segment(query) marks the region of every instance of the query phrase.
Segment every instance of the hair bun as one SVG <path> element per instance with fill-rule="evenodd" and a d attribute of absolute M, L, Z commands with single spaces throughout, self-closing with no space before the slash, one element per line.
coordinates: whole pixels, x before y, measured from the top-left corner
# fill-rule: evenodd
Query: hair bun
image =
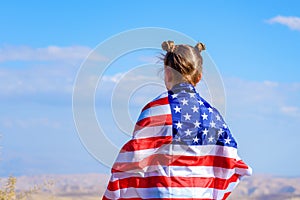
<path fill-rule="evenodd" d="M 174 41 L 164 41 L 161 46 L 162 46 L 162 49 L 168 52 L 174 52 L 172 51 L 176 48 L 175 47 Z"/>
<path fill-rule="evenodd" d="M 201 51 L 206 49 L 205 44 L 204 44 L 200 42 L 196 44 L 195 47 L 200 53 Z"/>

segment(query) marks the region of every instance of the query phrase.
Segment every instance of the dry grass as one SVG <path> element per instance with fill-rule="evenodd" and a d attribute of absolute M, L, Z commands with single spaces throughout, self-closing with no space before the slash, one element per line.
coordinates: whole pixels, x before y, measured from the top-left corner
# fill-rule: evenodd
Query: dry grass
<path fill-rule="evenodd" d="M 92 174 L 80 175 L 72 174 L 74 175 L 42 175 L 26 177 L 26 176 L 3 178 L 0 179 L 0 200 L 83 200 L 97 200 L 101 199 L 105 187 L 107 183 L 107 175 Z"/>
<path fill-rule="evenodd" d="M 12 177 L 9 177 L 4 185 L 0 189 L 0 200 L 12 200 L 16 199 L 17 196 L 16 191 L 15 184 L 16 186 L 16 178 Z"/>
<path fill-rule="evenodd" d="M 28 190 L 23 190 L 21 191 L 17 190 L 16 186 L 17 182 L 17 178 L 10 176 L 5 180 L 1 180 L 1 182 L 3 185 L 0 189 L 0 200 L 20 200 L 33 199 L 33 196 L 40 191 L 45 188 L 50 189 L 51 186 L 52 188 L 53 183 L 49 181 L 44 182 L 42 185 L 35 185 L 31 188 Z M 48 199 L 53 199 L 52 195 L 51 197 L 50 195 Z M 38 198 L 41 199 L 45 199 L 44 197 L 42 198 Z"/>

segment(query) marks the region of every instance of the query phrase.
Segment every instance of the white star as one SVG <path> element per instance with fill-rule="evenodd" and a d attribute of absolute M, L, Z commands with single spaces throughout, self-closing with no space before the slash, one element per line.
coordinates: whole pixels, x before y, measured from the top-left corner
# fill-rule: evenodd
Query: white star
<path fill-rule="evenodd" d="M 225 144 L 230 144 L 231 140 L 229 137 L 226 139 L 225 140 Z"/>
<path fill-rule="evenodd" d="M 203 101 L 199 100 L 198 102 L 200 105 L 204 105 Z"/>
<path fill-rule="evenodd" d="M 223 130 L 221 127 L 218 132 L 218 136 L 222 135 L 224 131 Z"/>
<path fill-rule="evenodd" d="M 210 114 L 211 112 L 212 114 L 213 110 L 210 106 L 208 109 Z"/>
<path fill-rule="evenodd" d="M 186 120 L 190 120 L 191 114 L 190 116 L 187 112 L 185 115 L 183 115 L 185 119 Z"/>
<path fill-rule="evenodd" d="M 213 142 L 214 138 L 213 136 L 209 137 L 208 140 L 209 142 Z"/>
<path fill-rule="evenodd" d="M 180 122 L 174 124 L 177 126 L 177 129 L 182 128 L 182 123 L 179 121 Z"/>
<path fill-rule="evenodd" d="M 200 128 L 200 124 L 202 124 L 197 120 L 194 122 L 196 123 L 192 123 L 196 126 L 193 128 Z"/>
<path fill-rule="evenodd" d="M 217 127 L 214 125 L 216 125 L 214 121 L 211 121 L 210 124 L 212 128 L 213 128 Z"/>
<path fill-rule="evenodd" d="M 192 108 L 193 112 L 198 112 L 199 108 L 200 107 L 196 107 L 195 104 Z"/>
<path fill-rule="evenodd" d="M 182 105 L 188 105 L 188 100 L 186 100 L 185 98 L 181 101 L 182 103 Z"/>
<path fill-rule="evenodd" d="M 198 140 L 197 135 L 194 139 L 193 137 L 193 142 L 196 143 L 198 143 L 199 139 Z"/>
<path fill-rule="evenodd" d="M 223 126 L 226 130 L 227 126 L 224 122 Z"/>
<path fill-rule="evenodd" d="M 178 111 L 180 113 L 181 112 L 181 108 L 177 106 L 174 108 L 176 114 Z"/>
<path fill-rule="evenodd" d="M 178 143 L 179 142 L 181 141 L 181 138 L 179 137 L 175 139 Z"/>
<path fill-rule="evenodd" d="M 175 94 L 171 95 L 173 99 L 176 98 L 177 98 L 178 94 Z"/>
<path fill-rule="evenodd" d="M 208 117 L 207 119 L 208 115 L 205 114 L 207 113 L 204 113 L 200 116 L 202 116 L 203 120 L 208 120 Z"/>
<path fill-rule="evenodd" d="M 195 93 L 190 93 L 190 97 L 193 98 L 195 98 Z"/>
<path fill-rule="evenodd" d="M 219 115 L 216 115 L 217 120 L 220 121 L 221 119 Z"/>
<path fill-rule="evenodd" d="M 207 135 L 209 131 L 205 128 L 203 131 L 203 134 L 206 135 Z"/>
<path fill-rule="evenodd" d="M 184 131 L 186 134 L 186 136 L 191 136 L 192 130 L 191 132 L 188 128 L 186 131 Z"/>

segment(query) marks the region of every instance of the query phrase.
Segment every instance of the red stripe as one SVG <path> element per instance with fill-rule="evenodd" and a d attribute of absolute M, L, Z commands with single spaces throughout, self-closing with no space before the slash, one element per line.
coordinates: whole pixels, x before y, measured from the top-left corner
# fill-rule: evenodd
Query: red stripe
<path fill-rule="evenodd" d="M 236 168 L 239 168 L 248 169 L 248 165 L 241 160 L 240 160 L 236 162 Z"/>
<path fill-rule="evenodd" d="M 163 154 L 156 154 L 154 155 L 150 155 L 144 159 L 138 162 L 126 163 L 116 163 L 113 165 L 112 172 L 120 172 L 136 170 L 139 171 L 148 166 L 156 165 L 167 166 L 211 166 L 225 168 L 227 169 L 240 168 L 248 169 L 248 166 L 244 163 L 235 159 L 219 156 L 182 156 L 178 155 L 178 156 Z"/>
<path fill-rule="evenodd" d="M 210 177 L 169 177 L 163 176 L 141 177 L 133 177 L 117 180 L 113 182 L 110 182 L 108 186 L 108 190 L 113 191 L 126 188 L 148 188 L 165 187 L 163 188 L 170 187 L 195 187 L 208 188 L 212 188 L 220 190 L 225 190 L 231 182 L 236 182 L 239 177 L 239 174 L 233 174 L 229 179 L 225 179 Z"/>
<path fill-rule="evenodd" d="M 163 97 L 165 98 L 161 98 L 153 101 L 147 104 L 142 110 L 143 111 L 151 107 L 159 106 L 162 105 L 169 104 L 168 97 Z"/>
<path fill-rule="evenodd" d="M 154 148 L 158 148 L 166 144 L 171 144 L 172 142 L 172 136 L 162 136 L 158 137 L 153 137 L 138 139 L 133 139 L 129 141 L 122 147 L 121 152 L 135 151 L 140 150 L 150 149 Z"/>
<path fill-rule="evenodd" d="M 145 127 L 159 126 L 168 125 L 172 125 L 172 116 L 171 114 L 168 114 L 164 115 L 160 115 L 148 117 L 141 120 L 136 123 L 135 127 L 134 132 L 141 129 Z"/>
<path fill-rule="evenodd" d="M 242 161 L 241 160 L 237 161 L 236 159 L 232 158 L 225 157 L 221 156 L 210 156 L 206 155 L 208 156 L 177 156 L 177 159 L 173 157 L 174 162 L 171 163 L 171 166 L 211 166 L 225 168 L 229 169 L 238 168 L 248 169 L 248 166 Z"/>
<path fill-rule="evenodd" d="M 224 194 L 223 199 L 224 200 L 226 200 L 229 196 L 231 193 L 232 192 L 228 192 Z"/>

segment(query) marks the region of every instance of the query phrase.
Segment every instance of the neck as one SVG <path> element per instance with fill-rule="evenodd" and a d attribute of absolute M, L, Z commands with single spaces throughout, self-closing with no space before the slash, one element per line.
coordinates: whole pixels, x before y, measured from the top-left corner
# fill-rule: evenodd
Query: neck
<path fill-rule="evenodd" d="M 166 88 L 169 90 L 170 90 L 176 85 L 181 84 L 179 83 L 184 83 L 189 84 L 195 87 L 195 85 L 191 83 L 189 83 L 189 82 L 185 80 L 180 80 L 182 81 L 171 82 L 173 83 L 166 84 Z"/>

